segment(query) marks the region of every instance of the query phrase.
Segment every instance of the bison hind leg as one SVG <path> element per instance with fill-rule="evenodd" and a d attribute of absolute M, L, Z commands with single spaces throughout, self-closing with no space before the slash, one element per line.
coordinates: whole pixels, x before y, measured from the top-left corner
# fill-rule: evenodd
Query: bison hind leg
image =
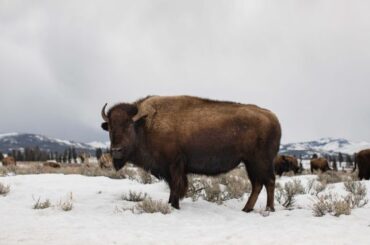
<path fill-rule="evenodd" d="M 261 191 L 263 186 L 265 186 L 267 194 L 267 199 L 266 210 L 270 211 L 274 211 L 274 199 L 275 181 L 275 177 L 273 165 L 272 160 L 263 160 L 259 159 L 259 160 L 249 162 L 245 162 L 246 167 L 250 180 L 252 184 L 252 192 L 243 210 L 244 212 L 249 212 L 253 209 L 256 202 Z"/>

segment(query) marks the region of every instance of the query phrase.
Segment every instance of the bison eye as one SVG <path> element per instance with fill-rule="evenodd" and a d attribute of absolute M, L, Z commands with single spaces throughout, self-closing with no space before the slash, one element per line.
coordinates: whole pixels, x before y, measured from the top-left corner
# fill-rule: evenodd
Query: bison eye
<path fill-rule="evenodd" d="M 108 123 L 107 122 L 103 122 L 101 125 L 102 129 L 106 131 L 108 131 Z"/>

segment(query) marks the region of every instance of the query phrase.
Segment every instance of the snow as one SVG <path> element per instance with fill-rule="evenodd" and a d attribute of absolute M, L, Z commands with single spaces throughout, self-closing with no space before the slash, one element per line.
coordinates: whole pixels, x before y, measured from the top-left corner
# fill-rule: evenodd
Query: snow
<path fill-rule="evenodd" d="M 317 152 L 325 154 L 328 153 L 339 153 L 339 152 L 347 154 L 353 154 L 361 150 L 365 149 L 370 148 L 370 143 L 362 141 L 363 142 L 351 142 L 345 139 L 339 138 L 332 138 L 322 138 L 316 141 L 311 141 L 294 143 L 284 144 L 281 145 L 281 149 L 290 150 Z"/>
<path fill-rule="evenodd" d="M 94 141 L 86 144 L 94 148 L 100 148 L 105 149 L 110 147 L 110 143 L 109 141 L 105 142 Z"/>
<path fill-rule="evenodd" d="M 14 132 L 12 133 L 6 133 L 0 134 L 0 139 L 6 137 L 12 136 L 16 136 L 19 134 Z"/>
<path fill-rule="evenodd" d="M 314 217 L 311 210 L 312 196 L 308 194 L 298 196 L 295 209 L 288 211 L 276 202 L 276 212 L 265 214 L 264 209 L 267 195 L 263 189 L 252 213 L 245 213 L 241 211 L 247 199 L 247 193 L 242 200 L 231 200 L 219 205 L 201 200 L 194 202 L 189 198 L 180 201 L 181 210 L 173 210 L 171 214 L 134 214 L 129 211 L 121 212 L 116 212 L 117 208 L 131 206 L 130 202 L 121 200 L 120 196 L 130 190 L 145 192 L 149 194 L 153 199 L 167 201 L 169 193 L 168 187 L 163 181 L 152 184 L 141 184 L 132 180 L 117 180 L 104 177 L 89 177 L 77 175 L 45 174 L 41 175 L 27 175 L 0 177 L 0 182 L 12 186 L 8 196 L 0 196 L 0 244 L 8 245 L 17 244 L 135 244 L 286 244 L 369 244 L 370 208 L 369 204 L 362 208 L 352 210 L 352 215 L 336 217 L 328 215 L 321 217 Z M 65 199 L 72 192 L 74 208 L 68 212 L 62 211 L 56 204 Z M 35 210 L 31 207 L 39 197 L 43 200 L 49 198 L 54 207 L 42 210 Z M 305 185 L 309 179 L 316 178 L 312 175 L 292 177 L 283 177 L 277 180 L 282 183 L 297 178 Z M 340 193 L 344 192 L 342 182 L 331 186 L 330 190 Z M 363 181 L 366 185 L 370 191 L 370 181 Z"/>

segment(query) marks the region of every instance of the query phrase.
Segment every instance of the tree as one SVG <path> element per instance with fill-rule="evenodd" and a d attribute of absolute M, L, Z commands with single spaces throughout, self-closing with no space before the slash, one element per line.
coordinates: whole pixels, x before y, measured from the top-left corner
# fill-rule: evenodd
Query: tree
<path fill-rule="evenodd" d="M 344 159 L 343 160 L 343 156 L 341 152 L 339 152 L 338 157 L 339 166 L 342 167 L 342 163 Z"/>
<path fill-rule="evenodd" d="M 68 159 L 68 163 L 71 163 L 72 161 L 72 148 L 70 148 L 66 151 L 68 151 L 68 156 L 67 154 Z"/>
<path fill-rule="evenodd" d="M 4 156 L 2 152 L 0 152 L 0 160 L 1 162 L 4 158 Z"/>
<path fill-rule="evenodd" d="M 333 169 L 334 171 L 338 171 L 337 163 L 336 158 L 337 157 L 333 156 Z"/>
<path fill-rule="evenodd" d="M 347 153 L 346 158 L 347 167 L 349 167 L 353 166 L 353 161 L 350 155 L 348 154 Z"/>
<path fill-rule="evenodd" d="M 66 163 L 68 158 L 68 150 L 66 149 L 65 148 L 62 159 L 63 163 Z"/>
<path fill-rule="evenodd" d="M 95 154 L 96 158 L 99 160 L 101 157 L 103 153 L 101 148 L 97 148 Z"/>
<path fill-rule="evenodd" d="M 77 153 L 75 148 L 73 147 L 71 151 L 73 152 L 71 152 L 72 156 L 72 157 L 74 161 L 74 163 L 77 163 Z"/>

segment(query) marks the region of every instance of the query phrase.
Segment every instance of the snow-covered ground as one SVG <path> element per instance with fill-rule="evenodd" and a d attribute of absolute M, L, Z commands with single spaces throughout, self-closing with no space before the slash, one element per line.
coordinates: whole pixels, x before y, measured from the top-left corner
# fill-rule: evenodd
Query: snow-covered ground
<path fill-rule="evenodd" d="M 255 208 L 254 212 L 248 214 L 241 211 L 245 204 L 248 194 L 241 200 L 230 200 L 221 205 L 200 200 L 193 202 L 189 197 L 180 202 L 181 210 L 174 210 L 169 214 L 134 214 L 129 211 L 117 212 L 119 208 L 134 205 L 121 199 L 121 195 L 133 191 L 145 192 L 155 200 L 167 200 L 169 192 L 165 182 L 144 185 L 129 179 L 118 180 L 101 177 L 87 177 L 78 175 L 45 174 L 41 175 L 29 175 L 0 177 L 0 182 L 12 186 L 8 196 L 0 196 L 0 245 L 23 244 L 119 244 L 285 244 L 370 244 L 370 205 L 352 210 L 351 215 L 314 217 L 312 211 L 313 196 L 308 194 L 299 195 L 293 210 L 288 211 L 276 202 L 276 212 L 267 214 L 263 212 L 266 200 L 266 192 L 262 191 Z M 62 211 L 57 204 L 67 198 L 72 191 L 74 209 L 68 212 Z M 31 207 L 39 197 L 42 200 L 49 199 L 54 206 L 43 210 L 36 210 Z M 282 183 L 296 178 L 300 179 L 305 187 L 309 179 L 316 178 L 312 175 L 293 177 L 282 177 L 278 181 Z M 343 182 L 330 186 L 329 190 L 340 194 L 344 194 Z M 370 181 L 363 181 L 369 191 Z"/>

